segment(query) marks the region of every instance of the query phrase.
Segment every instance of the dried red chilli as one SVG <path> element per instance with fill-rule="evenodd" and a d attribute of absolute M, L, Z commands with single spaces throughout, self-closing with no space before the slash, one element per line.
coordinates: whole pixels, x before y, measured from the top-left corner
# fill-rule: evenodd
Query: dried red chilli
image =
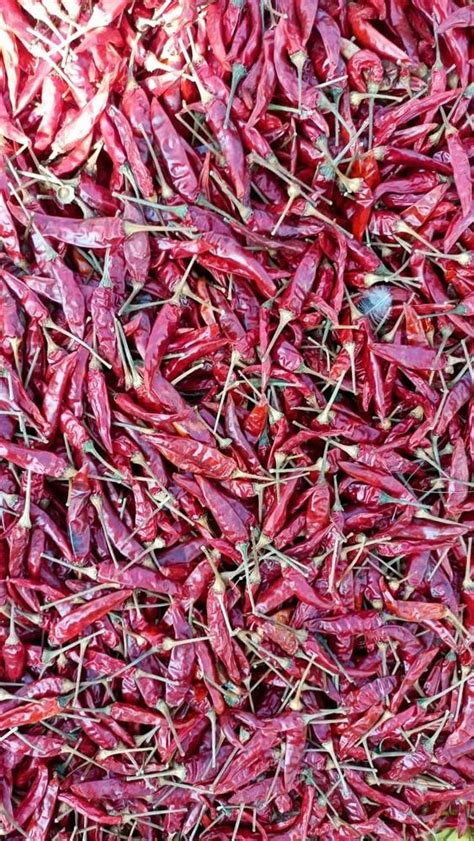
<path fill-rule="evenodd" d="M 102 0 L 91 10 L 78 0 L 35 2 L 4 0 L 0 23 L 0 127 L 3 139 L 0 179 L 0 576 L 2 833 L 45 841 L 113 832 L 135 838 L 354 838 L 413 839 L 455 826 L 461 834 L 472 822 L 472 631 L 474 623 L 472 480 L 474 445 L 472 222 L 470 11 L 450 2 L 289 2 L 278 8 L 218 0 L 206 7 L 175 0 L 151 10 L 150 3 Z"/>

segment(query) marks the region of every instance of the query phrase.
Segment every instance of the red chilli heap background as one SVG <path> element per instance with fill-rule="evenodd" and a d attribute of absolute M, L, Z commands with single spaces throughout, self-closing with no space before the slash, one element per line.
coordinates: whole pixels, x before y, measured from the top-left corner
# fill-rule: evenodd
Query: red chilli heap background
<path fill-rule="evenodd" d="M 455 0 L 178 0 L 0 0 L 0 831 L 8 841 L 161 841 L 419 841 L 449 827 L 461 834 L 474 827 L 473 535 L 474 392 L 473 5 Z"/>

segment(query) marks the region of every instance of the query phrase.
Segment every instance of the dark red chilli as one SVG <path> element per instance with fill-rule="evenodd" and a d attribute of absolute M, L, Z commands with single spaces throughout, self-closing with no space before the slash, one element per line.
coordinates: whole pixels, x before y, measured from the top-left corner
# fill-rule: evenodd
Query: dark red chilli
<path fill-rule="evenodd" d="M 473 536 L 474 414 L 474 267 L 472 6 L 453 0 L 288 0 L 272 4 L 249 0 L 127 2 L 123 0 L 2 0 L 0 19 L 0 761 L 2 772 L 1 834 L 13 841 L 101 841 L 107 836 L 134 841 L 271 841 L 466 838 L 474 824 Z"/>

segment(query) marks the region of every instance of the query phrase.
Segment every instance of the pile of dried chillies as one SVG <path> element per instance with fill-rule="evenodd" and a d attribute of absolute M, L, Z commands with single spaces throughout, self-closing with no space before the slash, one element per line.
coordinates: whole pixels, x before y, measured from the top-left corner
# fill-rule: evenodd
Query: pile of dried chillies
<path fill-rule="evenodd" d="M 0 835 L 18 840 L 183 839 L 279 841 L 431 838 L 445 826 L 462 833 L 474 825 L 473 517 L 474 403 L 474 212 L 472 179 L 473 6 L 461 0 L 217 0 L 199 3 L 193 0 L 0 0 L 0 502 L 1 526 Z"/>

